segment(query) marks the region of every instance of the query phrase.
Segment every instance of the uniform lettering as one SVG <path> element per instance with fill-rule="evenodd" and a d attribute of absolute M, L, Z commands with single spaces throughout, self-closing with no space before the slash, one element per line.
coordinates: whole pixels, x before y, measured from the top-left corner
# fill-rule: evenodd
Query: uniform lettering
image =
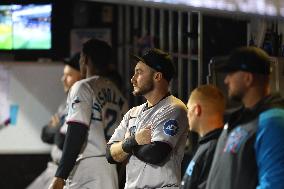
<path fill-rule="evenodd" d="M 99 104 L 95 103 L 94 103 L 92 107 L 93 110 L 95 110 L 92 114 L 92 120 L 102 121 L 102 112 L 101 114 L 102 110 Z"/>
<path fill-rule="evenodd" d="M 124 104 L 124 100 L 120 97 L 117 97 L 117 94 L 112 90 L 108 88 L 102 88 L 101 91 L 98 92 L 98 95 L 96 99 L 101 108 L 102 109 L 106 103 L 111 103 L 119 106 L 119 107 L 121 111 Z"/>
<path fill-rule="evenodd" d="M 92 119 L 102 121 L 102 110 L 107 103 L 111 103 L 116 105 L 119 106 L 120 110 L 122 110 L 124 104 L 124 100 L 120 97 L 117 97 L 117 95 L 114 91 L 109 88 L 102 88 L 98 93 L 97 97 L 96 98 L 96 102 L 94 102 L 92 107 L 93 111 Z"/>

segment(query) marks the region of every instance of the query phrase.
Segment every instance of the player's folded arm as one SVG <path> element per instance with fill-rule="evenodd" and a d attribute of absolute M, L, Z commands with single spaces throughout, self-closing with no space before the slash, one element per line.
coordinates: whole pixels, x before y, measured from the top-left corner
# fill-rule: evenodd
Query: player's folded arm
<path fill-rule="evenodd" d="M 142 161 L 155 165 L 163 165 L 163 164 L 170 154 L 172 150 L 172 147 L 167 143 L 159 141 L 155 141 L 151 143 L 144 145 L 137 145 L 137 146 L 133 148 L 133 153 L 136 157 Z"/>
<path fill-rule="evenodd" d="M 107 144 L 106 153 L 106 157 L 108 162 L 112 164 L 117 164 L 121 162 L 119 162 L 114 160 L 111 154 L 110 147 L 111 149 L 111 146 L 113 143 L 109 144 Z"/>
<path fill-rule="evenodd" d="M 135 137 L 133 134 L 133 136 L 126 138 L 122 143 L 121 149 L 122 149 L 124 153 L 126 153 L 130 155 L 134 155 L 139 159 L 144 162 L 156 165 L 162 165 L 168 157 L 172 150 L 172 147 L 167 143 L 159 141 L 152 142 L 151 144 L 142 145 L 138 145 L 137 140 L 136 142 Z M 114 159 L 111 153 L 111 145 L 116 144 L 114 143 L 107 145 L 106 153 L 106 157 L 109 163 L 121 163 L 118 161 L 114 160 Z"/>
<path fill-rule="evenodd" d="M 59 128 L 57 127 L 50 127 L 49 125 L 45 125 L 47 126 L 44 126 L 41 133 L 41 137 L 42 141 L 49 144 L 53 144 L 54 142 L 54 138 L 56 133 L 58 132 Z"/>
<path fill-rule="evenodd" d="M 123 143 L 125 140 L 122 142 L 118 141 L 114 141 L 111 143 L 107 144 L 106 153 L 106 157 L 109 163 L 113 164 L 117 164 L 122 162 L 129 157 L 132 153 L 129 152 L 124 149 L 123 148 Z M 113 145 L 115 146 L 112 146 Z"/>
<path fill-rule="evenodd" d="M 88 128 L 87 126 L 81 123 L 71 122 L 69 122 L 63 149 L 63 153 L 56 173 L 55 176 L 58 177 L 65 179 L 68 177 L 75 164 L 77 158 L 85 142 L 87 136 Z"/>

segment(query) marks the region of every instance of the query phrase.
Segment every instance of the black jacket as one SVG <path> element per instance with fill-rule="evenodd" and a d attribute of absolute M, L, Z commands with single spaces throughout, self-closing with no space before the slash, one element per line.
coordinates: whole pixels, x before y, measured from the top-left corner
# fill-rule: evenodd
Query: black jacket
<path fill-rule="evenodd" d="M 199 146 L 195 154 L 189 164 L 185 174 L 181 183 L 181 189 L 204 189 L 206 186 L 206 182 L 209 172 L 213 158 L 218 138 L 222 131 L 222 129 L 215 129 L 207 134 L 203 137 L 201 138 L 199 142 Z"/>
<path fill-rule="evenodd" d="M 272 95 L 264 98 L 251 109 L 242 108 L 233 113 L 224 128 L 219 138 L 207 183 L 207 189 L 254 189 L 258 187 L 263 188 L 269 187 L 274 189 L 283 188 L 284 162 L 284 103 L 283 99 L 277 95 Z"/>

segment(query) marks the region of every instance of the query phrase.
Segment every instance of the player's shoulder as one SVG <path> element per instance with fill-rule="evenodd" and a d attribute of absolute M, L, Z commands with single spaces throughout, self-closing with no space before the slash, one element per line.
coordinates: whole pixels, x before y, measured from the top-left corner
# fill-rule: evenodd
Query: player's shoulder
<path fill-rule="evenodd" d="M 85 88 L 88 84 L 89 79 L 87 78 L 88 79 L 83 79 L 78 81 L 73 84 L 72 88 L 73 90 L 76 89 Z"/>
<path fill-rule="evenodd" d="M 85 87 L 95 88 L 99 89 L 100 88 L 108 86 L 106 87 L 113 90 L 118 88 L 108 79 L 107 78 L 96 75 L 94 76 L 87 78 L 81 80 L 76 82 L 74 85 L 78 88 Z M 94 86 L 96 87 L 93 87 Z"/>
<path fill-rule="evenodd" d="M 107 90 L 117 91 L 115 92 L 120 93 L 121 93 L 121 92 L 117 85 L 112 81 L 108 78 L 104 76 L 96 76 L 98 77 L 94 77 L 90 78 L 89 82 L 91 86 L 95 86 L 93 87 L 98 89 L 103 88 L 107 88 Z"/>
<path fill-rule="evenodd" d="M 269 109 L 260 113 L 259 118 L 259 128 L 262 129 L 273 129 L 280 128 L 282 131 L 284 128 L 284 109 L 282 108 L 273 108 Z"/>
<path fill-rule="evenodd" d="M 187 110 L 187 109 L 186 105 L 183 102 L 183 101 L 176 97 L 172 95 L 171 95 L 164 100 L 167 100 L 163 103 L 171 108 L 179 109 L 183 110 Z"/>
<path fill-rule="evenodd" d="M 143 103 L 143 104 L 130 108 L 127 113 L 130 117 L 137 117 L 137 116 L 143 109 L 146 105 L 146 103 Z"/>
<path fill-rule="evenodd" d="M 96 80 L 96 78 L 91 78 L 93 77 L 89 78 L 88 78 L 80 80 L 74 83 L 72 87 L 71 88 L 70 92 L 71 94 L 86 93 L 84 92 L 92 93 L 92 91 L 91 84 L 93 80 Z"/>
<path fill-rule="evenodd" d="M 259 119 L 277 118 L 276 117 L 284 118 L 284 110 L 283 108 L 279 108 L 278 107 L 274 108 L 271 108 L 260 113 L 259 117 L 261 118 Z"/>
<path fill-rule="evenodd" d="M 100 81 L 100 76 L 96 75 L 94 76 L 80 80 L 80 81 L 82 84 L 86 84 L 90 85 L 94 83 L 99 83 Z"/>

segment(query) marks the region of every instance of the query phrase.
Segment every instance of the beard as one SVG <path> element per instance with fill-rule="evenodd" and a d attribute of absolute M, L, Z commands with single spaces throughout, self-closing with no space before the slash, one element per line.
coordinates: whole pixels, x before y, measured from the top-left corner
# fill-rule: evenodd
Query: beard
<path fill-rule="evenodd" d="M 244 93 L 246 93 L 242 90 L 238 90 L 240 91 L 230 92 L 229 91 L 229 95 L 227 96 L 229 96 L 229 100 L 232 100 L 237 102 L 241 102 L 244 96 Z"/>
<path fill-rule="evenodd" d="M 136 91 L 135 88 L 132 93 L 133 93 L 134 96 L 142 96 L 148 93 L 153 90 L 154 86 L 153 82 L 151 81 L 147 81 L 149 82 L 145 82 L 145 84 L 141 87 L 136 87 Z"/>

